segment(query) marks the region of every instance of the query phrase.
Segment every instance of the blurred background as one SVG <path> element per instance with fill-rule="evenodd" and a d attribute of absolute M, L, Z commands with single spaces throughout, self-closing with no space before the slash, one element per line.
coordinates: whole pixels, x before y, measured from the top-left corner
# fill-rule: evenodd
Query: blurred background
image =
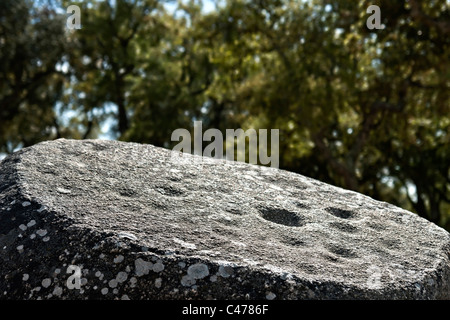
<path fill-rule="evenodd" d="M 450 230 L 450 0 L 423 1 L 415 0 L 378 1 L 348 0 L 230 0 L 212 1 L 106 0 L 102 1 L 0 0 L 0 157 L 42 141 L 60 138 L 85 139 L 118 139 L 172 148 L 171 133 L 178 128 L 193 129 L 193 120 L 203 120 L 203 128 L 234 129 L 280 129 L 280 168 L 295 172 L 400 206 Z M 66 27 L 66 7 L 77 4 L 81 10 L 81 30 L 71 30 Z M 383 29 L 368 30 L 366 9 L 372 4 L 380 6 Z"/>

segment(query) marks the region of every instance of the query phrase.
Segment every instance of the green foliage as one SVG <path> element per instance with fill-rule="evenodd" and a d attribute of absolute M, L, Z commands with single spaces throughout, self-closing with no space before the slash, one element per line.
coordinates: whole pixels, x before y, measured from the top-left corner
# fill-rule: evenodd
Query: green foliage
<path fill-rule="evenodd" d="M 22 146 L 29 146 L 44 139 L 50 139 L 56 136 L 54 124 L 56 120 L 53 105 L 60 99 L 64 82 L 64 77 L 56 71 L 55 66 L 60 60 L 66 49 L 63 29 L 61 27 L 61 17 L 57 16 L 53 10 L 36 10 L 30 1 L 5 0 L 0 2 L 0 135 L 0 152 L 11 152 L 14 148 Z"/>
<path fill-rule="evenodd" d="M 213 12 L 204 13 L 200 1 L 178 1 L 176 13 L 167 10 L 165 2 L 154 0 L 63 1 L 63 7 L 78 3 L 82 12 L 82 30 L 64 31 L 64 16 L 57 15 L 51 7 L 34 8 L 27 0 L 6 1 L 0 4 L 0 64 L 0 151 L 12 152 L 11 146 L 26 145 L 61 136 L 78 138 L 97 137 L 102 124 L 113 117 L 115 125 L 111 130 L 119 139 L 172 147 L 171 132 L 178 127 L 192 129 L 193 119 L 202 120 L 204 129 L 211 128 L 276 128 L 280 129 L 280 167 L 297 172 L 407 208 L 450 230 L 450 17 L 448 1 L 439 0 L 423 3 L 416 0 L 403 1 L 271 0 L 223 0 Z M 366 28 L 367 7 L 372 4 L 380 5 L 383 30 L 370 30 Z M 73 114 L 69 122 L 59 113 Z"/>

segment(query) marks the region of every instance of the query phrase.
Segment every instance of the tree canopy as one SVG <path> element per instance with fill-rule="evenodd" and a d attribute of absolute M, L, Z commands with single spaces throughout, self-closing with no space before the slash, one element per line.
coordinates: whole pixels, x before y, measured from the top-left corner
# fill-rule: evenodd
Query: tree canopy
<path fill-rule="evenodd" d="M 445 0 L 428 1 L 408 0 L 391 1 L 341 0 L 226 0 L 214 2 L 215 10 L 204 10 L 206 1 L 119 0 L 91 1 L 61 1 L 3 0 L 0 5 L 0 152 L 6 153 L 45 140 L 62 137 L 79 139 L 100 137 L 105 124 L 113 123 L 108 132 L 114 138 L 172 148 L 171 133 L 178 128 L 193 130 L 193 120 L 202 120 L 204 129 L 280 129 L 280 168 L 296 172 L 404 207 L 450 230 L 450 3 Z M 67 30 L 65 10 L 70 4 L 81 7 L 81 29 Z M 380 6 L 382 29 L 367 29 L 366 22 L 369 15 L 365 10 L 371 5 Z"/>

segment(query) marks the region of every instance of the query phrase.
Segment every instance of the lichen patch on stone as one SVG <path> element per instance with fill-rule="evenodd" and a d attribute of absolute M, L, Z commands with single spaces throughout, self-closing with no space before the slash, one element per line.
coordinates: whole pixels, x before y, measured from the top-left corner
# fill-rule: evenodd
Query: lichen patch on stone
<path fill-rule="evenodd" d="M 202 279 L 208 276 L 209 274 L 209 270 L 207 265 L 202 263 L 198 263 L 188 267 L 187 272 L 188 276 L 189 276 L 193 279 Z"/>

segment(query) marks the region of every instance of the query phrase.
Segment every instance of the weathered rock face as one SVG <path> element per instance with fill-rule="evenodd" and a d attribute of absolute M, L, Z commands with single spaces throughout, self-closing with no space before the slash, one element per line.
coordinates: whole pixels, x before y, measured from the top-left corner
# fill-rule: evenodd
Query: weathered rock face
<path fill-rule="evenodd" d="M 36 145 L 9 156 L 0 165 L 0 298 L 8 299 L 322 299 L 450 299 L 450 235 L 444 230 L 411 213 L 391 205 L 296 174 L 277 169 L 186 155 L 179 157 L 177 153 L 148 145 L 110 141 L 83 141 L 57 140 Z"/>

